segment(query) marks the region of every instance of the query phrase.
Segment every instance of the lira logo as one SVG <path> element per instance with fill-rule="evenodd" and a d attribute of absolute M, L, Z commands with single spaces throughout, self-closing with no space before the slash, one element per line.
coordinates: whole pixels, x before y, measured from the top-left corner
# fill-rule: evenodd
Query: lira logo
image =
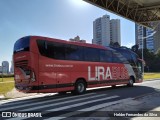
<path fill-rule="evenodd" d="M 101 77 L 104 81 L 105 80 L 109 78 L 112 79 L 112 76 L 110 67 L 106 67 L 106 70 L 104 67 L 100 66 L 96 66 L 95 69 L 95 76 L 91 76 L 92 70 L 91 72 L 91 68 L 92 67 L 88 66 L 88 80 L 100 80 Z"/>
<path fill-rule="evenodd" d="M 95 66 L 95 68 L 94 68 L 90 66 L 88 66 L 88 80 L 92 81 L 93 80 L 103 80 L 116 79 L 114 80 L 119 79 L 129 79 L 128 71 L 127 68 L 123 67 L 124 66 L 118 67 L 120 66 L 116 66 L 108 67 L 110 66 L 106 67 L 100 66 Z"/>

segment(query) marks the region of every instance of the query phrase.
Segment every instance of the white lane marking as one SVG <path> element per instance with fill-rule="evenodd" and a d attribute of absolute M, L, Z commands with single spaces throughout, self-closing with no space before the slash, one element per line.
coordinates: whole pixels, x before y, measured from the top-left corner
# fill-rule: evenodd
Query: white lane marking
<path fill-rule="evenodd" d="M 87 104 L 94 102 L 98 102 L 99 101 L 111 99 L 119 97 L 120 96 L 113 96 L 109 97 L 105 97 L 100 99 L 92 100 L 85 102 L 75 104 L 62 107 L 53 109 L 46 110 L 49 111 L 57 111 L 67 109 L 72 107 L 76 107 Z"/>
<path fill-rule="evenodd" d="M 55 117 L 51 117 L 47 119 L 44 120 L 54 120 L 52 119 L 57 120 L 58 120 L 73 116 L 74 115 L 80 114 L 81 113 L 85 113 L 85 112 L 97 110 L 111 105 L 123 102 L 127 102 L 128 100 L 132 100 L 132 98 L 125 98 L 127 99 L 123 99 L 111 102 L 101 104 L 97 105 L 96 105 L 92 107 L 81 109 L 77 111 L 69 113 L 63 114 L 59 116 Z"/>
<path fill-rule="evenodd" d="M 33 107 L 21 110 L 22 111 L 31 111 L 29 110 L 33 111 L 34 110 L 43 108 L 53 106 L 59 105 L 67 103 L 75 102 L 78 101 L 85 100 L 89 99 L 94 98 L 105 96 L 107 95 L 105 94 L 99 94 L 101 95 L 96 95 L 83 98 L 80 98 L 72 100 L 72 99 L 67 101 L 59 102 L 51 104 L 43 105 L 35 107 Z M 60 108 L 61 108 L 61 107 L 60 106 Z M 48 111 L 48 110 L 47 109 L 47 111 Z"/>
<path fill-rule="evenodd" d="M 94 102 L 105 100 L 111 99 L 119 97 L 120 96 L 110 96 L 112 97 L 103 98 L 89 101 L 75 104 L 62 107 L 49 110 L 48 109 L 46 113 L 45 111 L 45 114 L 50 113 L 50 111 L 57 111 L 69 108 L 74 107 L 80 106 L 83 105 Z M 84 100 L 90 98 L 94 98 L 99 97 L 106 96 L 106 94 L 102 94 L 100 95 L 93 96 L 91 97 L 83 98 L 75 100 L 71 100 L 73 103 L 73 101 L 77 101 Z M 47 107 L 50 106 L 52 105 L 44 105 L 39 107 L 33 108 L 35 109 L 32 108 L 19 111 L 21 112 L 25 111 L 23 112 L 31 110 L 33 113 L 33 110 L 37 109 L 37 108 L 41 109 L 39 108 L 43 108 L 47 106 Z M 7 119 L 10 120 L 16 120 L 16 118 L 9 118 L 11 119 Z M 65 103 L 65 102 L 60 102 L 61 103 L 57 103 L 56 105 Z M 62 119 L 62 117 L 58 117 L 57 119 L 61 119 L 60 118 Z M 21 120 L 25 119 L 27 118 L 21 118 Z M 71 101 L 66 101 L 66 104 L 67 103 Z M 43 113 L 42 116 L 43 118 Z"/>
<path fill-rule="evenodd" d="M 39 101 L 33 101 L 33 103 L 25 104 L 22 103 L 22 105 L 12 106 L 14 107 L 8 107 L 0 109 L 2 111 L 4 111 L 10 109 L 16 109 L 16 108 L 30 106 L 40 104 L 45 104 L 49 102 L 55 102 L 61 100 L 66 100 L 72 98 L 73 99 L 79 97 L 91 95 L 95 94 L 97 93 L 89 93 L 91 94 L 87 94 L 76 96 L 72 96 L 63 98 L 53 99 L 45 101 L 37 102 Z M 106 94 L 105 93 L 105 95 L 106 95 Z"/>

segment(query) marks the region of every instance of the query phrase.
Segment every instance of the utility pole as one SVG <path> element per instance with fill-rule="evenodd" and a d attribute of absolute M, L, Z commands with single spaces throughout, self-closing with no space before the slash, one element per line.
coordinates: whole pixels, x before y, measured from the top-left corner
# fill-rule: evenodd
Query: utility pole
<path fill-rule="evenodd" d="M 143 37 L 142 36 L 142 59 L 144 62 L 144 57 L 143 50 L 144 46 L 143 45 L 144 45 L 143 41 Z M 144 78 L 144 64 L 142 64 L 142 74 Z"/>

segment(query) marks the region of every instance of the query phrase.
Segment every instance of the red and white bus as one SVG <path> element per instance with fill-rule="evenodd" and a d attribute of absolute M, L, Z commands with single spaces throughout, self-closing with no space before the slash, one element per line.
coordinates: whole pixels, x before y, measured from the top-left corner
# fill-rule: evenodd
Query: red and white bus
<path fill-rule="evenodd" d="M 132 67 L 125 57 L 124 57 L 115 50 L 110 48 L 97 45 L 89 44 L 85 43 L 73 42 L 51 38 L 36 36 L 28 36 L 17 40 L 14 46 L 14 60 L 15 82 L 15 86 L 19 91 L 33 93 L 48 93 L 57 92 L 62 93 L 67 91 L 71 91 L 74 93 L 81 94 L 85 92 L 87 88 L 105 86 L 113 86 L 122 84 L 126 84 L 129 86 L 133 86 L 134 83 L 142 82 L 142 76 L 136 75 Z M 136 69 L 140 70 L 138 65 Z"/>

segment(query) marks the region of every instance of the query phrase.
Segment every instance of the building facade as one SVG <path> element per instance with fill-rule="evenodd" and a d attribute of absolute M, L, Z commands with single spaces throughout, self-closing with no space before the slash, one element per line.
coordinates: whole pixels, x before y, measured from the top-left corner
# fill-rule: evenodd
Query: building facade
<path fill-rule="evenodd" d="M 146 34 L 145 36 L 146 31 L 144 27 L 140 25 L 135 24 L 135 32 L 136 38 L 135 36 L 136 40 L 136 44 L 139 45 L 139 49 L 146 48 L 145 44 L 144 43 L 146 39 Z M 142 40 L 143 38 L 143 42 L 142 44 Z"/>
<path fill-rule="evenodd" d="M 151 51 L 152 52 L 156 53 L 157 51 L 160 47 L 160 25 L 157 26 L 154 30 L 149 28 L 144 27 L 140 25 L 135 24 L 135 30 L 136 40 L 136 44 L 139 45 L 139 49 L 142 49 L 142 45 L 144 49 L 145 48 Z M 142 41 L 143 39 L 143 43 Z"/>
<path fill-rule="evenodd" d="M 154 35 L 154 30 L 147 28 L 146 31 L 146 48 L 153 52 L 154 52 L 154 39 L 155 41 L 154 37 L 153 33 Z"/>
<path fill-rule="evenodd" d="M 9 72 L 9 62 L 7 61 L 3 61 L 2 64 L 2 73 L 4 74 L 8 74 Z"/>
<path fill-rule="evenodd" d="M 120 26 L 120 20 L 118 19 L 113 19 L 111 20 L 110 21 L 110 39 L 112 43 L 118 42 L 121 47 L 121 39 Z"/>
<path fill-rule="evenodd" d="M 117 42 L 121 45 L 120 27 L 120 20 L 118 19 L 114 19 L 110 20 L 110 16 L 109 15 L 105 15 L 101 17 L 96 19 L 93 23 L 93 38 L 92 43 L 95 44 L 106 46 L 110 46 L 108 45 L 112 42 L 115 42 L 113 43 Z"/>
<path fill-rule="evenodd" d="M 105 46 L 108 46 L 110 43 L 110 17 L 109 15 L 105 15 L 101 17 L 96 19 L 93 23 L 93 42 L 91 43 Z"/>
<path fill-rule="evenodd" d="M 13 61 L 11 61 L 11 65 L 10 72 L 12 75 L 14 72 L 14 66 Z"/>
<path fill-rule="evenodd" d="M 154 38 L 154 52 L 157 53 L 158 51 L 159 49 L 160 51 L 160 23 L 155 29 L 156 33 L 155 31 Z"/>

